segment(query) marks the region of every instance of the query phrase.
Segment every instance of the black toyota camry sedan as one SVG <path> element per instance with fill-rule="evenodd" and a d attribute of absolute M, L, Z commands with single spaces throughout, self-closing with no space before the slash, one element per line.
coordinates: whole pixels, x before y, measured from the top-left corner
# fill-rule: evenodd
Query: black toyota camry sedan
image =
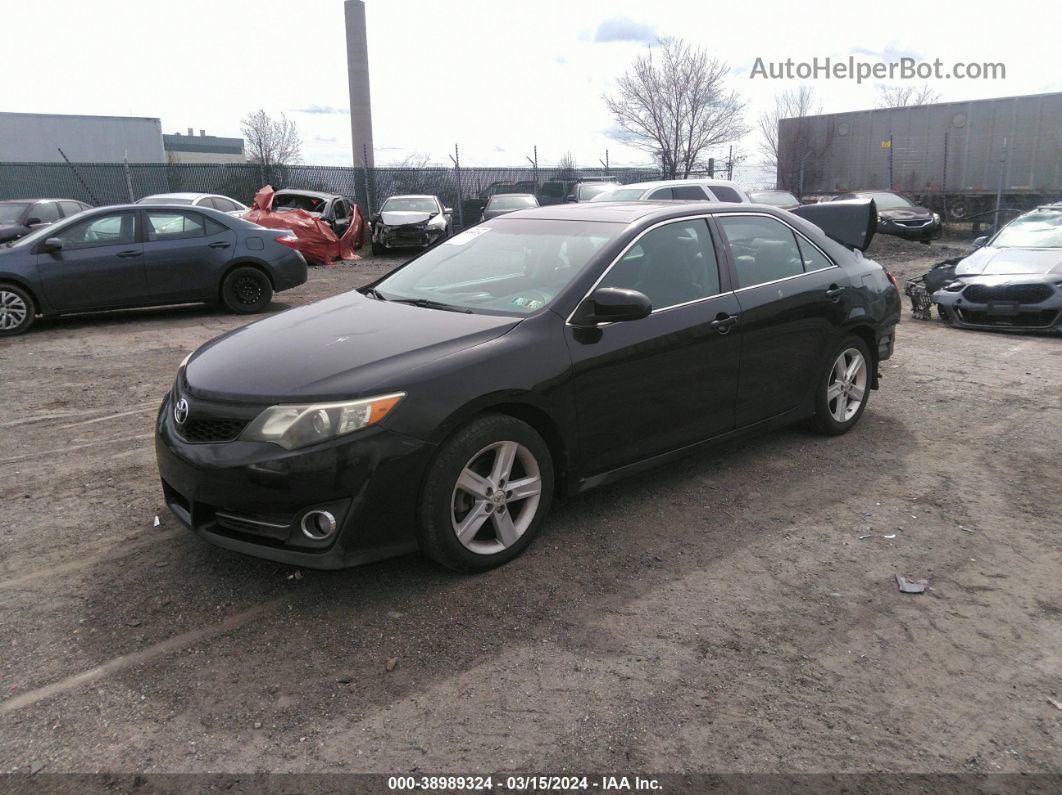
<path fill-rule="evenodd" d="M 890 357 L 901 304 L 894 282 L 881 266 L 861 256 L 874 231 L 873 202 L 812 206 L 817 226 L 792 213 L 758 205 L 640 202 L 571 204 L 514 212 L 456 235 L 366 287 L 273 316 L 216 338 L 185 358 L 157 417 L 156 451 L 165 499 L 174 514 L 202 538 L 229 549 L 306 567 L 339 568 L 418 549 L 457 571 L 479 571 L 507 562 L 529 546 L 557 496 L 577 493 L 740 435 L 808 419 L 822 434 L 842 434 L 857 424 L 878 381 L 878 361 Z"/>
<path fill-rule="evenodd" d="M 268 306 L 274 293 L 305 283 L 307 276 L 306 261 L 290 245 L 298 241 L 289 231 L 266 229 L 214 209 L 156 205 L 119 205 L 90 210 L 40 229 L 0 248 L 0 337 L 27 332 L 37 315 L 49 316 L 102 310 L 196 302 L 219 302 L 239 314 L 260 312 Z"/>

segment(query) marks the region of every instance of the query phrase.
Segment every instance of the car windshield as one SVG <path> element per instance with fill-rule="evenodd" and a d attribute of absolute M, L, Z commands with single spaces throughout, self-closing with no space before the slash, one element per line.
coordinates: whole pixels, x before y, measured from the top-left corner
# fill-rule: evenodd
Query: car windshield
<path fill-rule="evenodd" d="M 11 203 L 9 204 L 0 204 L 0 224 L 13 224 L 17 222 L 28 205 L 28 203 Z"/>
<path fill-rule="evenodd" d="M 645 191 L 645 188 L 627 188 L 623 189 L 610 190 L 593 197 L 590 201 L 634 201 L 639 200 Z"/>
<path fill-rule="evenodd" d="M 1003 228 L 991 243 L 992 247 L 1009 248 L 1062 248 L 1062 210 L 1048 209 L 1044 208 L 1019 217 Z"/>
<path fill-rule="evenodd" d="M 396 197 L 387 199 L 382 208 L 382 212 L 392 211 L 437 212 L 438 208 L 434 199 L 423 197 Z"/>
<path fill-rule="evenodd" d="M 781 207 L 799 204 L 799 202 L 793 194 L 785 191 L 762 191 L 753 193 L 750 198 L 755 202 L 758 203 Z"/>
<path fill-rule="evenodd" d="M 603 183 L 599 184 L 580 184 L 577 188 L 577 198 L 581 201 L 588 201 L 594 197 L 611 190 L 616 187 L 616 183 Z"/>
<path fill-rule="evenodd" d="M 488 209 L 499 209 L 512 210 L 538 206 L 538 203 L 534 196 L 510 195 L 496 195 L 489 200 Z"/>
<path fill-rule="evenodd" d="M 192 205 L 192 200 L 187 198 L 162 196 L 150 196 L 139 200 L 138 204 L 180 205 Z"/>
<path fill-rule="evenodd" d="M 598 222 L 500 218 L 477 225 L 429 250 L 377 284 L 375 288 L 379 297 L 389 300 L 442 304 L 477 313 L 521 316 L 533 313 L 547 306 L 584 268 L 597 251 L 625 228 L 622 224 Z"/>
<path fill-rule="evenodd" d="M 886 192 L 873 192 L 856 194 L 860 198 L 869 198 L 873 199 L 878 210 L 884 210 L 906 208 L 916 206 L 913 202 L 902 196 L 897 194 Z"/>

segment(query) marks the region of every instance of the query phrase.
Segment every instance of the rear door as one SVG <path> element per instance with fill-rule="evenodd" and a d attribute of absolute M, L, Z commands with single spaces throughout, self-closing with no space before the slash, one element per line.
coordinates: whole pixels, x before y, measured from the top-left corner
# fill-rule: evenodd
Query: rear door
<path fill-rule="evenodd" d="M 192 210 L 143 210 L 145 235 L 144 249 L 148 291 L 154 301 L 205 300 L 216 298 L 220 276 L 235 251 L 236 233 L 203 213 Z"/>
<path fill-rule="evenodd" d="M 597 286 L 635 289 L 649 296 L 654 311 L 642 320 L 604 324 L 591 328 L 565 327 L 572 360 L 583 471 L 598 474 L 728 431 L 733 427 L 738 375 L 740 329 L 737 323 L 737 303 L 725 273 L 721 272 L 707 219 L 701 217 L 669 222 L 644 232 L 604 274 Z"/>
<path fill-rule="evenodd" d="M 737 398 L 736 423 L 739 428 L 783 413 L 798 406 L 820 373 L 828 347 L 838 338 L 845 314 L 843 291 L 849 287 L 849 277 L 806 237 L 771 215 L 751 213 L 715 215 L 724 236 L 742 320 L 741 375 Z"/>
<path fill-rule="evenodd" d="M 45 293 L 52 304 L 61 311 L 126 306 L 144 299 L 146 292 L 143 249 L 137 228 L 137 212 L 129 210 L 92 216 L 82 221 L 75 221 L 55 230 L 49 237 L 62 240 L 62 250 L 52 253 L 39 253 L 37 257 L 38 269 Z"/>

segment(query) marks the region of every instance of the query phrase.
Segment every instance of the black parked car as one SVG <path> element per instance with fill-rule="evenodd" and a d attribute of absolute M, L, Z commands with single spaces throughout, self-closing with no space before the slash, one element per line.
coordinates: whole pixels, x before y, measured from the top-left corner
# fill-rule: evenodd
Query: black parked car
<path fill-rule="evenodd" d="M 92 206 L 73 199 L 26 199 L 0 201 L 0 244 L 20 238 L 34 230 L 54 223 L 65 217 L 70 217 L 90 208 Z"/>
<path fill-rule="evenodd" d="M 353 218 L 353 202 L 344 196 L 307 190 L 283 189 L 275 192 L 272 209 L 277 212 L 300 209 L 327 223 L 338 236 L 342 236 L 347 230 Z"/>
<path fill-rule="evenodd" d="M 940 215 L 924 207 L 918 205 L 912 200 L 900 194 L 886 191 L 862 191 L 837 195 L 833 200 L 873 199 L 878 209 L 877 232 L 928 244 L 930 240 L 940 235 L 943 227 Z"/>
<path fill-rule="evenodd" d="M 535 194 L 513 193 L 511 194 L 496 194 L 489 198 L 482 212 L 480 221 L 487 221 L 508 213 L 540 206 Z"/>
<path fill-rule="evenodd" d="M 857 423 L 878 380 L 878 362 L 891 356 L 901 300 L 887 272 L 791 212 L 718 203 L 568 204 L 518 212 L 478 225 L 439 244 L 367 287 L 276 315 L 208 342 L 184 361 L 157 417 L 156 451 L 165 499 L 176 516 L 204 539 L 229 549 L 302 566 L 338 569 L 419 548 L 448 567 L 473 572 L 501 564 L 518 555 L 535 536 L 555 496 L 581 492 L 715 443 L 809 418 L 823 434 L 843 434 Z M 838 239 L 864 249 L 872 235 L 873 203 L 833 205 L 816 219 Z"/>
<path fill-rule="evenodd" d="M 35 316 L 192 302 L 221 302 L 236 314 L 260 312 L 270 304 L 273 293 L 305 283 L 307 274 L 304 257 L 288 245 L 297 239 L 285 230 L 266 229 L 213 209 L 142 205 L 121 205 L 92 210 L 33 233 L 0 249 L 0 336 L 19 334 L 29 329 Z"/>

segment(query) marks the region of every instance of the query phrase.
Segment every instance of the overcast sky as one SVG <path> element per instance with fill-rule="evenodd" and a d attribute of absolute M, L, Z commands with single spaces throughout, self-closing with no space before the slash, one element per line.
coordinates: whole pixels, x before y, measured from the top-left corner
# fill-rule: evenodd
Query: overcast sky
<path fill-rule="evenodd" d="M 540 163 L 549 166 L 570 150 L 580 165 L 595 165 L 608 148 L 613 165 L 645 163 L 646 156 L 617 142 L 601 97 L 636 56 L 659 36 L 682 36 L 732 66 L 732 85 L 747 99 L 749 125 L 772 104 L 774 92 L 809 81 L 771 81 L 749 77 L 756 58 L 893 60 L 905 54 L 923 60 L 1004 62 L 1006 80 L 942 80 L 933 84 L 946 101 L 1062 90 L 1057 22 L 1045 2 L 895 4 L 758 0 L 739 3 L 628 0 L 499 2 L 494 0 L 367 0 L 376 162 L 383 165 L 416 151 L 444 163 L 455 142 L 460 143 L 463 164 L 521 165 L 537 143 Z M 240 117 L 257 107 L 295 119 L 303 138 L 306 163 L 351 164 L 343 0 L 138 0 L 37 0 L 3 4 L 5 80 L 0 111 L 159 116 L 165 133 L 203 128 L 216 135 L 240 135 Z M 814 81 L 825 113 L 868 108 L 877 103 L 878 82 Z M 754 135 L 743 146 L 754 152 Z"/>

